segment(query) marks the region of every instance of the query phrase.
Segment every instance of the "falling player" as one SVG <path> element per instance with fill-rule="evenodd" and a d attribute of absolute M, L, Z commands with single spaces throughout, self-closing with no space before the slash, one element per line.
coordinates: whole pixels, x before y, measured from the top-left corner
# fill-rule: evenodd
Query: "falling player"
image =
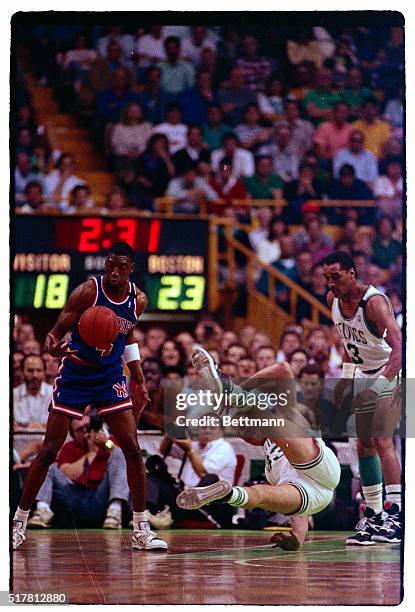
<path fill-rule="evenodd" d="M 18 548 L 26 538 L 26 525 L 30 509 L 51 465 L 56 459 L 58 453 L 66 438 L 71 419 L 81 419 L 87 404 L 94 404 L 98 414 L 105 419 L 125 457 L 133 514 L 133 529 L 132 548 L 142 550 L 167 550 L 167 544 L 150 530 L 146 512 L 146 473 L 137 438 L 137 431 L 132 402 L 127 391 L 122 362 L 126 363 L 133 378 L 137 384 L 134 400 L 140 406 L 148 399 L 141 368 L 139 348 L 134 335 L 134 329 L 138 318 L 146 308 L 148 298 L 128 279 L 134 268 L 134 252 L 127 243 L 117 242 L 110 248 L 105 261 L 104 275 L 89 279 L 74 289 L 56 323 L 47 336 L 45 346 L 50 355 L 62 357 L 60 370 L 54 386 L 45 436 L 41 450 L 33 462 L 26 477 L 22 496 L 13 520 L 12 543 L 14 549 Z M 120 323 L 120 331 L 108 356 L 86 344 L 79 335 L 77 324 L 82 313 L 90 307 L 97 305 L 104 306 L 116 313 Z M 62 338 L 72 329 L 72 337 L 69 346 Z M 84 467 L 88 467 L 87 456 Z"/>
<path fill-rule="evenodd" d="M 357 525 L 355 535 L 347 539 L 347 544 L 370 545 L 376 542 L 401 542 L 401 480 L 400 465 L 393 444 L 393 432 L 399 419 L 400 406 L 398 388 L 402 357 L 402 338 L 388 298 L 371 285 L 365 285 L 357 281 L 354 260 L 345 252 L 334 252 L 325 258 L 323 263 L 329 291 L 327 297 L 333 320 L 342 339 L 346 354 L 343 369 L 343 376 L 336 386 L 336 401 L 339 405 L 348 385 L 353 383 L 354 389 L 353 405 L 356 419 L 357 447 L 361 480 L 366 506 L 363 518 Z M 386 495 L 385 510 L 382 514 L 382 482 L 384 478 Z"/>
<path fill-rule="evenodd" d="M 271 412 L 248 407 L 244 401 L 249 390 L 263 388 L 268 384 L 277 395 L 282 391 L 287 395 L 289 407 L 283 411 L 278 407 L 278 416 L 283 414 L 289 417 L 281 429 L 266 426 L 259 431 L 251 428 L 244 435 L 264 439 L 264 448 L 266 459 L 266 477 L 270 484 L 245 487 L 233 486 L 222 480 L 206 487 L 197 487 L 189 488 L 179 494 L 176 505 L 185 509 L 196 509 L 214 501 L 248 509 L 259 508 L 275 512 L 302 517 L 315 514 L 323 509 L 331 502 L 334 490 L 340 480 L 340 466 L 335 455 L 320 438 L 313 438 L 306 430 L 307 424 L 295 409 L 296 405 L 295 378 L 288 363 L 277 363 L 259 371 L 239 385 L 235 385 L 232 380 L 223 375 L 211 356 L 206 350 L 200 347 L 193 352 L 192 359 L 193 364 L 207 388 L 215 394 L 235 395 L 238 399 L 233 406 L 221 405 L 221 413 L 235 416 L 264 417 L 275 416 Z M 305 537 L 306 525 L 297 522 L 297 528 L 303 530 L 300 544 Z M 281 537 L 275 537 L 273 543 L 281 543 Z"/>

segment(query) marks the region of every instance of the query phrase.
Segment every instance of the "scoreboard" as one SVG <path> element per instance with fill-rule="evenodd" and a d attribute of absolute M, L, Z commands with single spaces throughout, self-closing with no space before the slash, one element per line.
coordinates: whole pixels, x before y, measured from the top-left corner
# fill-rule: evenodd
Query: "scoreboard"
<path fill-rule="evenodd" d="M 62 309 L 70 292 L 79 284 L 90 277 L 103 273 L 107 250 L 113 242 L 124 241 L 130 244 L 135 252 L 135 269 L 131 279 L 148 297 L 148 312 L 196 312 L 202 310 L 206 303 L 206 284 L 208 264 L 208 220 L 151 218 L 90 216 L 86 217 L 16 215 L 14 231 L 14 297 L 16 310 L 37 309 L 55 310 Z"/>

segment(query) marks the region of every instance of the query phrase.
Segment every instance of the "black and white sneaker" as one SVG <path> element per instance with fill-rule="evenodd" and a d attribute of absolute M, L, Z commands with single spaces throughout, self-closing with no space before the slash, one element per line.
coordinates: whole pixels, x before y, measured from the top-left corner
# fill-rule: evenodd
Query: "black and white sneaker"
<path fill-rule="evenodd" d="M 351 545 L 368 546 L 376 544 L 373 538 L 374 534 L 378 533 L 383 524 L 382 513 L 376 514 L 373 509 L 366 507 L 362 518 L 356 526 L 356 533 L 352 536 L 346 539 L 346 545 Z"/>
<path fill-rule="evenodd" d="M 397 504 L 393 503 L 389 507 L 385 507 L 383 517 L 383 524 L 377 533 L 372 536 L 372 538 L 375 542 L 384 543 L 400 543 L 402 538 L 402 515 Z"/>

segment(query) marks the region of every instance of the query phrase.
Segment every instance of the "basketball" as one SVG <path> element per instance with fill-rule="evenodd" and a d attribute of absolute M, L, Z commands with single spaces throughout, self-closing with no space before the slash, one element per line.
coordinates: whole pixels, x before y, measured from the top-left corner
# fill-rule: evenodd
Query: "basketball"
<path fill-rule="evenodd" d="M 79 332 L 82 340 L 92 347 L 102 349 L 108 348 L 116 338 L 119 332 L 119 325 L 117 316 L 112 310 L 104 306 L 93 306 L 85 311 L 80 318 L 78 325 Z"/>

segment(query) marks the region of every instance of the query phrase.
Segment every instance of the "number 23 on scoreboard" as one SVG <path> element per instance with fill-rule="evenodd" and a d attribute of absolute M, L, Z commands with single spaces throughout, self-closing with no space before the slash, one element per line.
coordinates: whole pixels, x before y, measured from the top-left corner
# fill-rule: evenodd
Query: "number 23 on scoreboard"
<path fill-rule="evenodd" d="M 188 276 L 182 277 L 178 275 L 166 275 L 160 279 L 160 287 L 158 293 L 157 308 L 161 310 L 200 310 L 203 306 L 205 283 L 205 278 L 202 276 Z"/>

